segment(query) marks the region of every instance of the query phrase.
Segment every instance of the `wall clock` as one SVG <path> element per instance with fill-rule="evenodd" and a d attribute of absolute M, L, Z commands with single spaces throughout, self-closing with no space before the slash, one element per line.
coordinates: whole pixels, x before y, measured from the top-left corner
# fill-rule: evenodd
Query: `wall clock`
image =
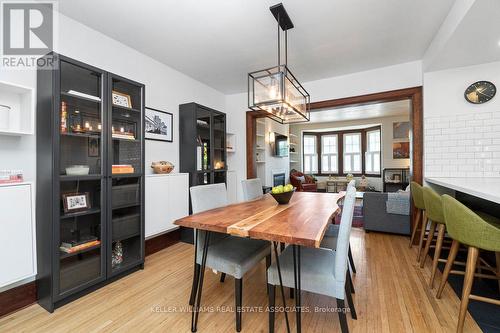
<path fill-rule="evenodd" d="M 464 95 L 465 99 L 469 102 L 475 104 L 482 104 L 491 100 L 495 96 L 496 92 L 496 86 L 492 83 L 488 81 L 479 81 L 472 84 L 465 90 Z"/>

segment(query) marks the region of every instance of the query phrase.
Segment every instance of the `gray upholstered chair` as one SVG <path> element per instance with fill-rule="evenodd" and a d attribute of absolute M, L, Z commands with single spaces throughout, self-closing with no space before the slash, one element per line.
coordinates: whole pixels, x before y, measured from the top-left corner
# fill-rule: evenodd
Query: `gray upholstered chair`
<path fill-rule="evenodd" d="M 339 225 L 331 224 L 326 231 L 320 247 L 335 250 L 337 245 L 337 240 L 339 229 Z M 349 258 L 349 262 L 352 272 L 352 273 L 356 274 L 356 270 L 352 255 L 350 244 L 349 246 L 348 254 Z M 351 187 L 355 188 L 355 181 L 354 179 L 349 182 L 347 189 Z M 350 285 L 351 283 L 351 288 L 354 293 L 354 288 L 351 280 L 349 280 Z M 350 275 L 349 278 L 350 279 Z"/>
<path fill-rule="evenodd" d="M 349 285 L 347 281 L 349 239 L 352 225 L 352 220 L 355 201 L 355 187 L 349 187 L 344 201 L 344 205 L 337 240 L 336 250 L 320 248 L 309 248 L 303 247 L 301 250 L 301 267 L 300 271 L 301 277 L 301 289 L 313 293 L 329 296 L 336 298 L 338 308 L 345 308 L 344 301 L 347 297 L 347 299 L 352 318 L 357 319 L 356 314 Z M 295 286 L 294 279 L 294 274 L 293 250 L 290 245 L 279 257 L 283 286 L 292 288 Z M 268 269 L 269 307 L 274 309 L 275 301 L 275 286 L 280 284 L 276 262 L 274 262 Z M 347 319 L 344 311 L 337 311 L 339 316 L 342 332 L 344 333 L 348 332 Z M 270 332 L 274 332 L 274 311 L 269 311 Z"/>
<path fill-rule="evenodd" d="M 262 197 L 263 193 L 261 180 L 259 178 L 256 178 L 252 179 L 242 180 L 242 184 L 244 200 L 247 201 L 253 200 Z"/>
<path fill-rule="evenodd" d="M 222 283 L 226 274 L 233 276 L 235 280 L 236 325 L 236 329 L 239 333 L 241 329 L 242 285 L 242 279 L 244 274 L 265 258 L 267 267 L 270 265 L 271 255 L 270 243 L 266 241 L 255 240 L 246 238 L 235 237 L 224 234 L 212 232 L 210 236 L 207 256 L 206 261 L 206 267 L 218 271 L 222 272 L 221 281 Z M 216 184 L 196 186 L 190 188 L 191 200 L 193 214 L 228 205 L 226 185 L 222 183 Z M 196 296 L 202 258 L 202 254 L 205 238 L 205 232 L 200 230 L 195 232 L 196 252 L 192 291 L 190 299 L 190 305 L 193 305 Z"/>

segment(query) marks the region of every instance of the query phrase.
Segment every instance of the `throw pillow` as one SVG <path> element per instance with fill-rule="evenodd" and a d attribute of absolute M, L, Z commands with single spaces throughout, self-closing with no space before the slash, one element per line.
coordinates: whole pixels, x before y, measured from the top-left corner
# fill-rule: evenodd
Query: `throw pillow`
<path fill-rule="evenodd" d="M 301 177 L 297 177 L 295 178 L 303 184 L 304 182 L 305 184 L 305 176 L 299 176 Z"/>

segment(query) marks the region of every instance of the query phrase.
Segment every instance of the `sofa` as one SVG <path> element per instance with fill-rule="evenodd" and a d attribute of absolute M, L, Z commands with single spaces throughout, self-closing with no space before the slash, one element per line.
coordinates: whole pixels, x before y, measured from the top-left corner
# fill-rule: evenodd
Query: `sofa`
<path fill-rule="evenodd" d="M 315 181 L 313 177 L 310 176 L 298 171 L 295 171 L 290 173 L 290 182 L 296 189 L 296 191 L 311 192 L 317 192 L 317 186 Z"/>
<path fill-rule="evenodd" d="M 363 203 L 364 227 L 365 231 L 375 231 L 384 232 L 407 235 L 410 235 L 410 215 L 404 215 L 388 213 L 387 210 L 387 203 L 389 195 L 388 193 L 373 192 L 364 192 Z"/>

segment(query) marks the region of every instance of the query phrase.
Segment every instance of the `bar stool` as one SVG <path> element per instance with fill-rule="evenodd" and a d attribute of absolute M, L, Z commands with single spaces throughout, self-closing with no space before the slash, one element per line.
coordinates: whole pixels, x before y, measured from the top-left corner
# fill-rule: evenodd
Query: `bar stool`
<path fill-rule="evenodd" d="M 446 226 L 443 213 L 443 209 L 441 197 L 430 187 L 423 187 L 423 196 L 425 207 L 426 217 L 431 220 L 431 223 L 424 251 L 420 263 L 420 267 L 423 268 L 437 227 L 438 231 L 432 266 L 432 271 L 430 281 L 430 286 L 432 290 L 435 276 L 446 230 Z"/>
<path fill-rule="evenodd" d="M 468 246 L 468 251 L 464 281 L 457 328 L 457 332 L 462 332 L 469 299 L 486 302 L 500 306 L 500 300 L 493 299 L 475 295 L 471 295 L 471 290 L 474 278 L 478 255 L 480 249 L 495 252 L 497 261 L 497 269 L 500 264 L 500 219 L 491 216 L 483 213 L 475 213 L 457 200 L 448 195 L 444 195 L 442 198 L 444 216 L 448 233 L 453 240 L 441 282 L 436 297 L 440 298 L 458 251 L 460 244 Z"/>
<path fill-rule="evenodd" d="M 413 181 L 412 181 L 410 185 L 410 189 L 413 202 L 417 210 L 409 246 L 411 248 L 416 235 L 417 230 L 419 223 L 421 226 L 421 232 L 420 234 L 417 262 L 420 261 L 421 253 L 425 234 L 427 222 L 424 199 L 423 198 L 423 187 L 419 184 Z"/>

